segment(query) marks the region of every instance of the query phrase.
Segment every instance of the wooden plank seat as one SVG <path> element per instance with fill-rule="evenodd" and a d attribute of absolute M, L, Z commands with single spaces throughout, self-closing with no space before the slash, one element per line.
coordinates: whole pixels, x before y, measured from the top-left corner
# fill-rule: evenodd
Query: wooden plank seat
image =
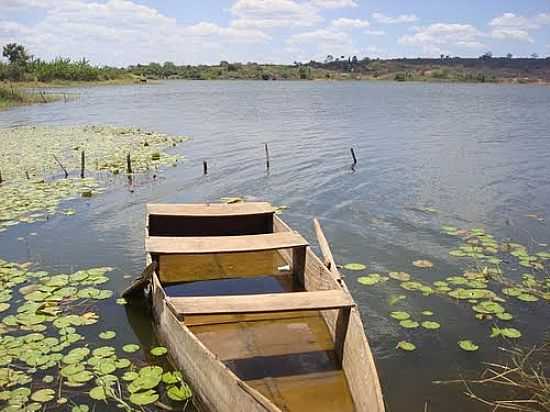
<path fill-rule="evenodd" d="M 147 252 L 153 254 L 202 254 L 225 253 L 234 253 L 256 251 L 260 251 L 304 247 L 308 246 L 308 242 L 299 234 L 294 232 L 280 232 L 254 235 L 226 236 L 179 237 L 153 236 L 146 238 L 145 247 Z"/>
<path fill-rule="evenodd" d="M 244 216 L 248 215 L 267 214 L 272 214 L 276 211 L 268 202 L 244 202 L 229 204 L 222 203 L 200 204 L 147 204 L 147 213 L 150 215 L 169 216 L 204 217 Z"/>
<path fill-rule="evenodd" d="M 189 315 L 207 315 L 255 313 L 283 312 L 340 309 L 350 309 L 355 305 L 350 295 L 341 290 L 325 290 L 323 291 L 299 292 L 246 295 L 190 297 L 179 297 L 167 298 L 168 305 L 179 317 Z"/>

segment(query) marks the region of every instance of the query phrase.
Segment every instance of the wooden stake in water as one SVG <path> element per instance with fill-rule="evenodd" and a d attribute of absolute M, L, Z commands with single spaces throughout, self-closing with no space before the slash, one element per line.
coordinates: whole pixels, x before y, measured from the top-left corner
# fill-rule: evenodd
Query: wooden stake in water
<path fill-rule="evenodd" d="M 351 153 L 353 160 L 353 166 L 352 164 L 353 168 L 357 163 L 357 159 L 353 148 L 350 148 Z"/>
<path fill-rule="evenodd" d="M 207 161 L 203 161 L 203 174 L 206 175 L 208 174 L 208 168 Z"/>
<path fill-rule="evenodd" d="M 266 164 L 266 169 L 269 170 L 270 168 L 270 159 L 268 145 L 266 142 L 265 146 Z"/>
<path fill-rule="evenodd" d="M 128 174 L 132 174 L 133 173 L 132 171 L 131 156 L 129 152 L 127 155 L 127 172 Z"/>
<path fill-rule="evenodd" d="M 62 169 L 64 171 L 65 177 L 66 178 L 68 178 L 69 175 L 67 170 L 66 169 L 55 155 L 53 155 L 53 156 L 55 160 Z"/>
<path fill-rule="evenodd" d="M 3 181 L 1 171 L 0 169 L 0 185 Z"/>
<path fill-rule="evenodd" d="M 83 178 L 84 178 L 85 172 L 85 151 L 82 151 L 81 154 L 81 170 L 80 177 Z"/>

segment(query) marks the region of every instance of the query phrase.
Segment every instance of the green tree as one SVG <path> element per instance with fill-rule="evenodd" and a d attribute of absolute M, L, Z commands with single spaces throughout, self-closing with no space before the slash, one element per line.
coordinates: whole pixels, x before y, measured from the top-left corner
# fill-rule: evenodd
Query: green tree
<path fill-rule="evenodd" d="M 24 47 L 25 46 L 15 43 L 7 43 L 3 48 L 3 56 L 7 58 L 11 64 L 16 64 L 24 66 L 29 61 L 30 57 Z"/>

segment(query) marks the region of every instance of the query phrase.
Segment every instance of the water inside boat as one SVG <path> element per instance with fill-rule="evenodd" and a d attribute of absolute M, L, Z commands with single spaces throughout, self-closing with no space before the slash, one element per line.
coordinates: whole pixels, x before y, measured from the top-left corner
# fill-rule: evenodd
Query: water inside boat
<path fill-rule="evenodd" d="M 354 411 L 354 405 L 347 381 L 338 359 L 330 333 L 319 311 L 250 314 L 196 315 L 185 317 L 185 323 L 198 339 L 241 379 L 270 399 L 284 411 Z M 173 297 L 240 295 L 267 293 L 297 292 L 305 290 L 295 280 L 279 251 L 160 256 L 159 275 L 168 296 Z"/>

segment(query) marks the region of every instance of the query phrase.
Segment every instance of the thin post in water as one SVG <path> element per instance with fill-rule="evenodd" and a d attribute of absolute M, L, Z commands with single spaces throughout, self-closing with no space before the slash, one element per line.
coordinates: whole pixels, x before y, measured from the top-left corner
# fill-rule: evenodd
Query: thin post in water
<path fill-rule="evenodd" d="M 353 165 L 351 166 L 355 166 L 357 164 L 357 160 L 353 147 L 351 148 L 350 149 L 353 160 Z"/>
<path fill-rule="evenodd" d="M 3 181 L 1 171 L 0 169 L 0 185 Z"/>
<path fill-rule="evenodd" d="M 206 160 L 204 160 L 203 163 L 203 174 L 206 175 L 208 174 L 208 165 Z"/>
<path fill-rule="evenodd" d="M 132 172 L 131 155 L 129 152 L 127 155 L 127 172 L 128 174 L 132 174 L 134 172 Z"/>
<path fill-rule="evenodd" d="M 266 142 L 265 146 L 266 164 L 266 169 L 269 170 L 270 168 L 270 159 L 268 145 Z"/>
<path fill-rule="evenodd" d="M 53 156 L 55 160 L 64 172 L 65 176 L 65 178 L 68 178 L 69 175 L 67 170 L 66 169 L 55 155 L 53 155 Z"/>
<path fill-rule="evenodd" d="M 84 178 L 85 172 L 85 151 L 82 151 L 81 154 L 81 170 L 80 177 L 83 178 Z"/>

